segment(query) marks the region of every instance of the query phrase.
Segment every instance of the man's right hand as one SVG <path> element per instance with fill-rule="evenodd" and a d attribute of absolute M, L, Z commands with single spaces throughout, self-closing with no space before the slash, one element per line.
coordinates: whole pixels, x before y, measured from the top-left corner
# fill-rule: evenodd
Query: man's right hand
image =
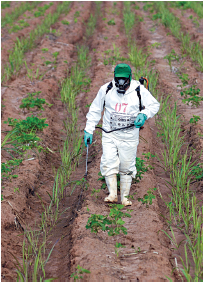
<path fill-rule="evenodd" d="M 85 145 L 87 148 L 87 143 L 88 137 L 90 140 L 90 144 L 92 144 L 93 136 L 93 134 L 89 134 L 88 132 L 84 131 L 85 133 L 84 139 Z"/>

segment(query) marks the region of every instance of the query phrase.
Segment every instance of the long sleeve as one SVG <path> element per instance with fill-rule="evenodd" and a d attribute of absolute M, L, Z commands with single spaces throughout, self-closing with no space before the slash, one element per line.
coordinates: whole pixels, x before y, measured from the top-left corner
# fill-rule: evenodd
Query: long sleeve
<path fill-rule="evenodd" d="M 141 113 L 145 114 L 147 117 L 147 119 L 151 118 L 158 112 L 160 105 L 160 104 L 151 94 L 148 90 L 141 85 L 140 88 L 141 97 L 142 105 L 145 106 L 145 109 L 140 112 Z"/>
<path fill-rule="evenodd" d="M 92 103 L 89 110 L 88 114 L 86 115 L 87 121 L 85 129 L 85 131 L 91 134 L 93 134 L 93 132 L 95 129 L 95 127 L 98 123 L 101 118 L 101 113 L 103 110 L 105 95 L 104 86 L 100 88 L 99 92 L 98 92 L 96 97 Z"/>

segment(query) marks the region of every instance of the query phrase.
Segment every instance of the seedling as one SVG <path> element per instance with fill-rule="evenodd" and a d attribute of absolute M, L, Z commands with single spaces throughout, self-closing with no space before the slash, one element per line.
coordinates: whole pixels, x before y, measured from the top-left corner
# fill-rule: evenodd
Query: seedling
<path fill-rule="evenodd" d="M 140 159 L 142 158 L 136 157 L 136 166 L 137 172 L 136 176 L 134 180 L 135 182 L 139 182 L 143 177 L 144 173 L 148 171 L 148 167 L 147 166 L 146 168 L 144 163 L 147 161 Z"/>
<path fill-rule="evenodd" d="M 179 62 L 180 58 L 180 56 L 179 55 L 175 53 L 174 49 L 172 49 L 171 53 L 165 56 L 164 59 L 167 59 L 171 70 L 172 68 L 171 62 L 175 60 Z"/>
<path fill-rule="evenodd" d="M 43 53 L 47 52 L 48 50 L 48 48 L 43 48 L 41 49 Z"/>
<path fill-rule="evenodd" d="M 46 118 L 38 119 L 40 118 L 35 117 L 32 115 L 31 117 L 27 117 L 25 120 L 19 119 L 8 118 L 8 120 L 3 122 L 5 123 L 3 124 L 8 124 L 8 126 L 11 126 L 14 130 L 15 128 L 15 134 L 17 135 L 23 133 L 35 132 L 35 131 L 39 130 L 41 131 L 49 125 L 45 123 Z"/>
<path fill-rule="evenodd" d="M 152 44 L 151 43 L 151 47 L 157 48 L 157 47 L 161 46 L 161 43 L 157 42 L 156 42 Z"/>
<path fill-rule="evenodd" d="M 6 179 L 16 178 L 19 176 L 17 175 L 13 175 L 11 174 L 13 170 L 17 167 L 22 163 L 23 159 L 12 159 L 14 160 L 9 160 L 5 163 L 1 163 L 1 170 L 2 178 L 8 178 Z"/>
<path fill-rule="evenodd" d="M 141 200 L 142 204 L 146 204 L 146 208 L 148 208 L 150 204 L 151 206 L 152 204 L 152 200 L 155 199 L 155 194 L 154 196 L 153 191 L 157 190 L 157 188 L 154 188 L 149 190 L 148 189 L 147 194 L 145 194 L 143 198 L 138 198 L 139 203 Z"/>
<path fill-rule="evenodd" d="M 200 119 L 201 121 L 201 118 L 199 116 L 193 115 L 193 118 L 190 119 L 189 123 L 196 125 L 197 124 Z"/>
<path fill-rule="evenodd" d="M 52 54 L 55 59 L 53 63 L 56 64 L 57 58 L 59 54 L 59 52 L 55 52 Z"/>
<path fill-rule="evenodd" d="M 120 243 L 117 243 L 116 241 L 115 248 L 115 253 L 118 258 L 119 256 L 120 250 L 121 248 L 125 248 L 125 246 Z"/>
<path fill-rule="evenodd" d="M 48 106 L 49 107 L 50 107 L 54 104 L 49 104 L 45 101 L 46 100 L 38 97 L 41 92 L 40 90 L 39 92 L 33 93 L 28 93 L 28 97 L 22 99 L 22 105 L 21 103 L 20 108 L 24 110 L 26 109 L 30 110 L 30 108 L 35 108 L 36 106 L 38 110 L 44 110 L 43 106 L 42 105 L 44 104 Z M 36 96 L 37 96 L 37 98 L 33 98 Z"/>
<path fill-rule="evenodd" d="M 157 13 L 153 15 L 152 16 L 152 20 L 155 20 L 163 18 L 162 17 L 161 13 Z"/>
<path fill-rule="evenodd" d="M 92 214 L 89 218 L 86 227 L 86 229 L 91 229 L 91 232 L 97 234 L 100 230 L 104 231 L 108 231 L 108 235 L 111 236 L 119 235 L 122 231 L 123 234 L 127 234 L 127 229 L 122 225 L 126 223 L 121 219 L 124 217 L 130 217 L 132 216 L 128 213 L 124 213 L 120 210 L 125 207 L 123 206 L 125 205 L 117 204 L 109 204 L 110 207 L 112 207 L 108 216 Z"/>
<path fill-rule="evenodd" d="M 195 87 L 197 86 L 196 85 L 192 85 L 190 88 L 184 89 L 180 94 L 185 98 L 182 101 L 188 105 L 189 105 L 190 101 L 192 105 L 193 106 L 197 107 L 199 106 L 201 101 L 203 101 L 203 97 L 198 96 L 200 92 L 200 89 Z M 191 97 L 188 97 L 189 96 Z"/>
<path fill-rule="evenodd" d="M 177 77 L 179 77 L 180 80 L 181 78 L 182 86 L 186 86 L 189 82 L 189 79 L 188 74 L 183 74 L 185 73 L 181 74 Z"/>
<path fill-rule="evenodd" d="M 92 197 L 95 193 L 96 200 L 99 196 L 97 195 L 100 193 L 101 189 L 96 190 L 96 189 L 93 188 L 91 195 Z"/>
<path fill-rule="evenodd" d="M 195 179 L 199 181 L 203 179 L 203 167 L 199 167 L 203 165 L 203 164 L 199 164 L 201 163 L 198 164 L 192 168 L 192 170 L 190 174 L 191 175 L 195 177 Z"/>
<path fill-rule="evenodd" d="M 66 20 L 62 20 L 61 23 L 65 25 L 69 25 L 70 23 Z"/>
<path fill-rule="evenodd" d="M 17 191 L 19 194 L 19 188 L 14 188 L 14 193 Z"/>
<path fill-rule="evenodd" d="M 79 281 L 82 279 L 83 279 L 83 278 L 82 274 L 86 273 L 87 274 L 91 273 L 89 270 L 85 269 L 78 265 L 76 268 L 76 272 L 71 274 L 71 276 L 69 277 L 73 278 L 74 282 Z"/>
<path fill-rule="evenodd" d="M 134 195 L 138 193 L 134 192 L 132 195 L 124 196 L 129 200 L 134 200 Z"/>
<path fill-rule="evenodd" d="M 85 107 L 88 108 L 91 106 L 91 102 L 90 104 L 86 104 Z"/>
<path fill-rule="evenodd" d="M 110 25 L 115 25 L 116 24 L 114 19 L 112 19 L 108 21 L 107 24 Z"/>

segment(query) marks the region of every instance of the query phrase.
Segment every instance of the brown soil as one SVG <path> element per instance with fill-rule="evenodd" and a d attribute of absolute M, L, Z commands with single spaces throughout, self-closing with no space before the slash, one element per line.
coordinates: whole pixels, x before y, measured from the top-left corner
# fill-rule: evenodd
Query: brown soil
<path fill-rule="evenodd" d="M 9 117 L 25 119 L 30 113 L 23 113 L 19 108 L 22 99 L 29 92 L 41 91 L 41 97 L 45 98 L 47 102 L 53 104 L 52 108 L 47 107 L 42 113 L 49 125 L 40 135 L 43 140 L 42 144 L 49 147 L 54 153 L 41 154 L 39 159 L 31 152 L 33 160 L 25 160 L 14 173 L 20 176 L 10 182 L 4 180 L 2 211 L 2 281 L 16 281 L 16 275 L 13 259 L 9 252 L 12 252 L 20 261 L 22 257 L 22 246 L 23 236 L 19 235 L 28 223 L 33 229 L 35 222 L 39 222 L 42 209 L 37 193 L 46 205 L 50 202 L 47 192 L 51 193 L 54 181 L 53 166 L 57 168 L 60 164 L 59 148 L 62 147 L 65 136 L 62 132 L 63 126 L 63 121 L 67 116 L 66 111 L 60 100 L 60 86 L 58 82 L 65 78 L 76 58 L 76 47 L 78 43 L 85 43 L 89 47 L 92 60 L 91 68 L 87 72 L 91 79 L 90 92 L 80 92 L 77 98 L 77 105 L 79 109 L 79 125 L 82 136 L 86 121 L 86 115 L 89 110 L 85 106 L 93 101 L 100 86 L 112 79 L 114 66 L 104 64 L 104 50 L 113 49 L 113 42 L 119 49 L 122 57 L 128 57 L 127 43 L 122 20 L 123 3 L 118 1 L 116 7 L 110 2 L 102 2 L 101 14 L 93 37 L 88 42 L 83 38 L 85 31 L 85 25 L 91 13 L 94 13 L 95 2 L 76 2 L 72 4 L 71 9 L 67 16 L 63 16 L 52 28 L 56 29 L 62 35 L 46 34 L 39 42 L 37 48 L 27 53 L 26 58 L 29 68 L 33 62 L 32 70 L 39 68 L 39 73 L 44 75 L 41 81 L 35 80 L 31 81 L 27 78 L 24 66 L 19 76 L 2 89 L 3 102 L 5 106 L 2 113 L 2 121 L 6 121 Z M 107 189 L 99 191 L 98 198 L 91 194 L 93 189 L 100 189 L 101 182 L 97 182 L 101 155 L 101 137 L 98 129 L 94 134 L 93 143 L 90 147 L 88 169 L 88 190 L 82 191 L 78 186 L 70 197 L 71 187 L 67 188 L 65 197 L 61 203 L 60 212 L 69 207 L 66 212 L 61 215 L 60 220 L 54 228 L 51 240 L 53 244 L 57 242 L 46 268 L 47 278 L 56 278 L 59 282 L 73 281 L 70 275 L 76 271 L 77 264 L 90 270 L 90 274 L 83 275 L 83 281 L 97 282 L 117 281 L 147 281 L 159 282 L 167 281 L 166 275 L 174 281 L 180 281 L 178 272 L 172 273 L 175 263 L 174 258 L 182 254 L 182 248 L 174 253 L 170 241 L 161 230 L 169 232 L 161 214 L 167 217 L 166 208 L 158 193 L 156 198 L 148 209 L 136 200 L 141 197 L 151 188 L 157 187 L 166 201 L 170 192 L 162 178 L 169 180 L 168 176 L 160 168 L 158 162 L 154 170 L 148 170 L 141 181 L 131 186 L 131 194 L 135 193 L 131 214 L 131 218 L 124 219 L 128 234 L 110 237 L 104 231 L 94 235 L 85 228 L 88 219 L 91 214 L 101 214 L 105 215 L 109 213 L 109 206 L 103 201 L 107 193 Z M 197 148 L 203 148 L 202 140 L 198 137 L 197 132 L 202 131 L 198 126 L 191 128 L 188 122 L 192 115 L 199 115 L 203 121 L 202 103 L 200 108 L 193 108 L 182 103 L 177 85 L 181 83 L 175 72 L 171 72 L 167 62 L 163 57 L 174 49 L 180 55 L 180 43 L 174 37 L 166 35 L 168 31 L 160 25 L 156 26 L 155 32 L 148 31 L 155 23 L 148 17 L 148 13 L 141 9 L 135 13 L 144 17 L 144 22 L 137 22 L 134 32 L 136 43 L 141 47 L 145 47 L 155 42 L 162 43 L 158 48 L 152 48 L 150 58 L 156 60 L 155 67 L 160 74 L 159 83 L 160 92 L 167 94 L 171 92 L 173 100 L 177 100 L 179 112 L 184 113 L 185 119 L 184 129 L 188 136 L 188 142 L 193 144 Z M 161 143 L 156 136 L 156 129 L 154 118 L 146 122 L 144 128 L 140 133 L 148 142 L 147 144 L 140 140 L 137 156 L 143 158 L 142 153 L 156 153 L 160 156 Z M 197 79 L 197 85 L 201 90 L 202 84 L 202 74 L 196 71 L 193 63 L 188 59 L 184 65 L 184 73 L 189 73 L 190 83 Z M 84 152 L 81 162 L 75 173 L 71 176 L 71 180 L 80 180 L 85 172 L 85 161 L 86 153 Z M 58 51 L 57 68 L 53 68 L 53 64 L 46 66 L 45 61 L 53 61 L 52 53 Z M 115 242 L 120 242 L 124 247 L 117 258 L 115 252 Z M 193 184 L 200 198 L 202 195 L 202 184 Z M 80 11 L 80 16 L 76 25 L 73 19 L 75 11 Z M 8 160 L 9 156 L 2 150 L 2 161 Z M 113 17 L 117 25 L 106 25 Z M 69 20 L 70 26 L 63 25 L 60 20 Z M 183 240 L 181 235 L 175 231 L 179 241 Z M 42 53 L 41 48 L 48 48 L 48 53 Z M 173 63 L 173 68 L 180 68 L 179 63 Z M 8 130 L 8 126 L 2 124 L 2 130 Z M 13 191 L 15 187 L 19 187 L 19 193 Z M 138 246 L 141 251 L 135 255 Z M 139 3 L 141 8 L 145 4 Z M 179 260 L 177 265 L 181 267 Z M 6 137 L 3 132 L 2 138 Z"/>

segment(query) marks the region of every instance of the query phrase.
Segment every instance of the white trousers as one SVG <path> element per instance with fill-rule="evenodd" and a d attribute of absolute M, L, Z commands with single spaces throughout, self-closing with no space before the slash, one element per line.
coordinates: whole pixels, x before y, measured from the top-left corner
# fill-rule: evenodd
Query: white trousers
<path fill-rule="evenodd" d="M 137 147 L 139 143 L 139 137 L 135 140 L 127 139 L 124 140 L 116 139 L 115 136 L 110 133 L 111 134 L 103 134 L 102 139 L 102 143 L 103 153 L 101 159 L 100 167 L 101 173 L 104 176 L 108 176 L 114 174 L 120 173 L 121 174 L 127 174 L 132 175 L 133 178 L 135 178 L 137 171 L 135 166 L 136 160 Z M 139 131 L 138 134 L 139 136 Z"/>

